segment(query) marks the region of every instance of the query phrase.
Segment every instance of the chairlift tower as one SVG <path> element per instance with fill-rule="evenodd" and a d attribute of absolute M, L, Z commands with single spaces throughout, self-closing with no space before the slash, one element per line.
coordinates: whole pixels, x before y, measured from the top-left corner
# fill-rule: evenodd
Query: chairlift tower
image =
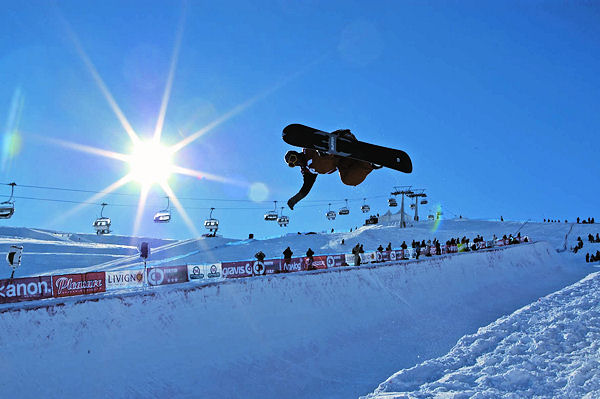
<path fill-rule="evenodd" d="M 399 195 L 403 196 L 401 198 L 401 207 L 400 211 L 401 215 L 401 228 L 402 228 L 406 227 L 404 217 L 404 199 L 405 195 L 409 196 L 413 194 L 413 191 L 411 191 L 411 186 L 394 186 L 394 191 L 390 194 L 395 196 Z"/>
<path fill-rule="evenodd" d="M 419 199 L 420 198 L 424 198 L 428 195 L 424 193 L 425 189 L 414 189 L 412 194 L 407 195 L 410 198 L 414 198 L 415 202 L 414 205 L 415 212 L 414 217 L 414 221 L 419 221 L 418 211 Z"/>

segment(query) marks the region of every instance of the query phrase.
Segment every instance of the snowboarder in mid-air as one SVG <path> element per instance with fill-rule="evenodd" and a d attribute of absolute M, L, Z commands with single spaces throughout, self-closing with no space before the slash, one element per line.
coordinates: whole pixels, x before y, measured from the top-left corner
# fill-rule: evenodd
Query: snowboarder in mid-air
<path fill-rule="evenodd" d="M 292 151 L 288 151 L 285 155 L 285 160 L 289 167 L 300 167 L 303 178 L 303 184 L 299 192 L 287 201 L 288 206 L 293 209 L 296 203 L 307 196 L 315 182 L 318 174 L 329 174 L 333 173 L 337 170 L 343 183 L 351 186 L 355 186 L 363 182 L 369 173 L 374 169 L 380 168 L 368 162 L 335 155 L 325 154 L 313 149 L 308 148 L 304 148 L 302 152 Z M 340 130 L 335 133 L 339 133 L 346 137 L 356 140 L 353 134 L 348 130 Z"/>
<path fill-rule="evenodd" d="M 412 172 L 412 164 L 409 157 L 405 152 L 358 141 L 354 135 L 347 129 L 342 129 L 329 133 L 298 124 L 293 124 L 286 127 L 283 132 L 283 139 L 289 144 L 304 148 L 302 152 L 288 151 L 285 155 L 285 160 L 289 167 L 300 167 L 303 178 L 303 184 L 299 192 L 288 200 L 287 204 L 291 209 L 310 192 L 318 174 L 331 174 L 337 170 L 343 183 L 352 186 L 356 186 L 362 183 L 370 172 L 385 166 L 408 173 Z"/>

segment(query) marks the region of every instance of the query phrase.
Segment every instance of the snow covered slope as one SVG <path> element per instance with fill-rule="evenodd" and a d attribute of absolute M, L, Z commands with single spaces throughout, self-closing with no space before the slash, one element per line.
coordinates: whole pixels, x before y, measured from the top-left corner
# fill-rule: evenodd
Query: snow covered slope
<path fill-rule="evenodd" d="M 594 273 L 576 284 L 541 299 L 481 329 L 475 334 L 462 337 L 448 354 L 400 371 L 383 383 L 369 398 L 412 398 L 445 397 L 461 398 L 465 397 L 522 398 L 530 397 L 549 398 L 600 398 L 600 301 L 600 273 Z"/>
<path fill-rule="evenodd" d="M 464 335 L 581 278 L 590 270 L 584 267 L 565 266 L 563 256 L 556 253 L 552 245 L 541 243 L 515 245 L 499 251 L 471 253 L 429 258 L 416 262 L 268 276 L 227 281 L 217 284 L 154 289 L 142 295 L 75 301 L 28 310 L 11 309 L 0 314 L 0 350 L 3 360 L 0 364 L 0 382 L 7 397 L 35 397 L 57 394 L 66 397 L 79 396 L 83 390 L 87 397 L 116 397 L 347 398 L 366 394 L 395 371 L 444 354 Z M 385 234 L 376 237 L 377 229 L 369 229 L 347 238 L 370 242 L 386 242 L 392 227 L 378 229 Z M 330 236 L 298 236 L 301 245 L 334 241 Z M 240 253 L 270 243 L 244 244 L 224 247 L 245 247 Z"/>

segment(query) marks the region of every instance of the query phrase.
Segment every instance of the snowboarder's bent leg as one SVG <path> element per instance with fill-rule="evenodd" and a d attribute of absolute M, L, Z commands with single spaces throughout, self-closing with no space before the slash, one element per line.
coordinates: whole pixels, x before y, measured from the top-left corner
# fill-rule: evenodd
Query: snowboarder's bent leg
<path fill-rule="evenodd" d="M 341 158 L 338 163 L 338 168 L 341 180 L 345 185 L 355 186 L 363 182 L 367 176 L 373 169 L 372 165 L 368 162 L 350 159 L 348 158 Z"/>

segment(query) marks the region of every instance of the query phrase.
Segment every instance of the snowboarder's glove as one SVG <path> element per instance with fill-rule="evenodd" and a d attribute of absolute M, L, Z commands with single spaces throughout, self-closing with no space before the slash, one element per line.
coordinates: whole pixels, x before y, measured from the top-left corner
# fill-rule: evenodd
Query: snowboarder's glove
<path fill-rule="evenodd" d="M 288 200 L 287 204 L 292 211 L 295 205 L 298 201 L 295 198 L 295 196 Z"/>

